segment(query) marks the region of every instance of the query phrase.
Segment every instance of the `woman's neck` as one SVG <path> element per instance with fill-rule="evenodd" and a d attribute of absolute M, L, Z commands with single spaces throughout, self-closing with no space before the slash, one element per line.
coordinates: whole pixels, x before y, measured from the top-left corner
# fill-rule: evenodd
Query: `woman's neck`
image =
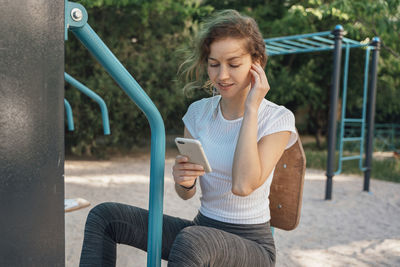
<path fill-rule="evenodd" d="M 232 120 L 240 118 L 244 116 L 245 110 L 245 102 L 250 89 L 251 84 L 249 84 L 247 88 L 240 90 L 237 94 L 232 97 L 228 98 L 221 97 L 220 104 L 221 111 L 224 118 L 228 120 Z"/>
<path fill-rule="evenodd" d="M 242 98 L 232 99 L 221 98 L 220 105 L 221 111 L 224 118 L 228 120 L 232 120 L 237 119 L 243 117 L 245 108 L 245 102 L 246 98 L 240 97 Z"/>

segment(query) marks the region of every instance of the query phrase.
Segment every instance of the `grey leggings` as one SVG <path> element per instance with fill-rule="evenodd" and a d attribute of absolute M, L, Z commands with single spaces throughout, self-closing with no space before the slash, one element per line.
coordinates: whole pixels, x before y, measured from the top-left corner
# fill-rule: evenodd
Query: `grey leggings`
<path fill-rule="evenodd" d="M 218 267 L 229 266 L 246 267 L 275 266 L 275 247 L 269 223 L 244 225 L 225 223 L 211 219 L 199 213 L 193 221 L 186 220 L 166 215 L 163 216 L 162 253 L 162 258 L 168 261 L 168 266 L 177 266 L 181 267 L 192 266 L 214 266 Z M 140 208 L 119 203 L 102 203 L 91 210 L 88 216 L 85 228 L 83 247 L 79 266 L 116 266 L 116 243 L 130 245 L 145 251 L 147 247 L 148 217 L 148 211 Z"/>

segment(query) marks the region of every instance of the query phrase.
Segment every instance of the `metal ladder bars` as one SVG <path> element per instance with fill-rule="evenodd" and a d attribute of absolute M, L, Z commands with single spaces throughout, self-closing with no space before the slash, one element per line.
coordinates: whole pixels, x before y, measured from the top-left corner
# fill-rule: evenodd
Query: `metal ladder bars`
<path fill-rule="evenodd" d="M 346 43 L 346 50 L 343 83 L 342 108 L 340 128 L 339 145 L 339 150 L 338 169 L 333 175 L 337 175 L 341 173 L 342 169 L 343 161 L 354 160 L 359 159 L 359 168 L 361 171 L 365 171 L 365 167 L 363 165 L 364 143 L 365 136 L 366 112 L 368 85 L 369 58 L 371 47 L 369 46 L 366 47 L 365 65 L 364 72 L 363 99 L 362 118 L 346 118 L 347 89 L 348 75 L 348 66 L 350 51 L 350 46 Z M 345 127 L 346 123 L 361 123 L 361 137 L 344 137 Z M 344 142 L 359 142 L 360 146 L 360 151 L 359 155 L 349 156 L 344 157 L 343 152 Z"/>

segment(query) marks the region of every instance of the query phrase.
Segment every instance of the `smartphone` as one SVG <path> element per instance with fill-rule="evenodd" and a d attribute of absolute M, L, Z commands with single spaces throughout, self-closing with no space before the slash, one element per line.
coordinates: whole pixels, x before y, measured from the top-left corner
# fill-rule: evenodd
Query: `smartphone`
<path fill-rule="evenodd" d="M 211 166 L 210 165 L 205 154 L 201 144 L 200 141 L 196 140 L 197 139 L 183 138 L 177 137 L 176 139 L 175 137 L 175 142 L 179 151 L 181 155 L 187 156 L 189 158 L 189 162 L 192 163 L 198 164 L 204 167 L 205 172 L 212 172 Z"/>

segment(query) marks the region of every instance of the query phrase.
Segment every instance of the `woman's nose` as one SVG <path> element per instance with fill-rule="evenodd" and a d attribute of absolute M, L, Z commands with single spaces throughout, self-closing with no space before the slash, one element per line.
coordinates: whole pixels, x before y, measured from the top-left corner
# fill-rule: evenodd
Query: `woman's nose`
<path fill-rule="evenodd" d="M 221 66 L 218 74 L 218 79 L 220 80 L 224 80 L 228 78 L 229 78 L 229 73 L 227 68 L 223 66 Z"/>

